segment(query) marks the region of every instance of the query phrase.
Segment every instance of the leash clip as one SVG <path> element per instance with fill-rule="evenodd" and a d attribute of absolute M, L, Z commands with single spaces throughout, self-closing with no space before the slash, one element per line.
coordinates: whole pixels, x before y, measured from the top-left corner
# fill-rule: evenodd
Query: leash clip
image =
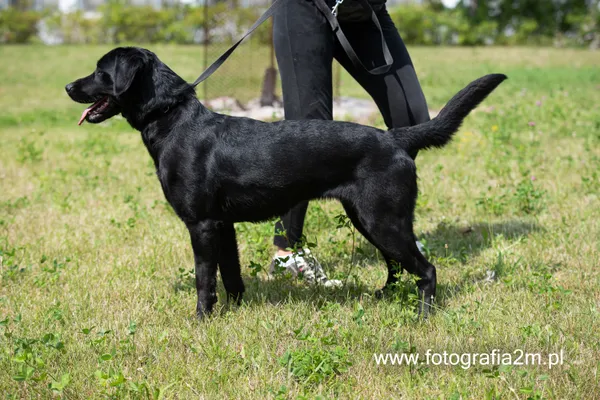
<path fill-rule="evenodd" d="M 342 4 L 344 0 L 336 0 L 336 4 L 332 7 L 332 14 L 337 17 L 338 11 L 338 7 Z"/>

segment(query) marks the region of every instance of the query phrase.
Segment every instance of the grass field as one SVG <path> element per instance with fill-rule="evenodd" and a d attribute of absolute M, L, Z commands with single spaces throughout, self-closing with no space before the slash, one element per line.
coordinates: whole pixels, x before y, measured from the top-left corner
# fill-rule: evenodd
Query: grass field
<path fill-rule="evenodd" d="M 385 282 L 384 261 L 363 238 L 343 223 L 342 208 L 335 202 L 311 202 L 304 231 L 330 276 L 348 280 L 340 290 L 312 288 L 282 276 L 267 281 L 265 271 L 272 255 L 273 223 L 237 225 L 247 295 L 241 307 L 227 306 L 220 283 L 218 311 L 209 321 L 197 322 L 194 317 L 196 296 L 192 278 L 193 259 L 188 234 L 165 201 L 140 135 L 118 117 L 101 125 L 75 125 L 83 108 L 67 99 L 63 85 L 88 73 L 108 47 L 4 47 L 0 47 L 0 258 L 0 394 L 6 398 L 132 398 L 221 399 L 225 398 L 600 399 L 600 181 L 600 54 L 576 50 L 483 48 L 464 49 L 410 48 L 431 109 L 438 109 L 468 82 L 488 72 L 504 72 L 510 77 L 471 115 L 447 149 L 419 153 L 420 194 L 415 228 L 439 274 L 437 313 L 425 323 L 414 319 L 414 278 L 405 275 L 396 297 L 378 301 L 370 294 Z M 483 355 L 472 365 L 433 365 L 437 359 L 415 365 L 376 365 L 374 353 L 415 354 L 424 362 L 428 349 L 433 353 L 471 354 L 512 353 L 511 365 L 485 365 Z M 252 96 L 259 92 L 262 73 L 245 81 L 242 65 L 250 49 L 241 49 L 212 80 L 224 95 Z M 196 47 L 157 46 L 151 49 L 184 78 L 193 80 L 201 71 L 201 51 Z M 342 95 L 364 96 L 364 92 L 344 74 Z M 561 365 L 543 365 L 562 352 Z M 485 278 L 493 270 L 496 280 Z"/>

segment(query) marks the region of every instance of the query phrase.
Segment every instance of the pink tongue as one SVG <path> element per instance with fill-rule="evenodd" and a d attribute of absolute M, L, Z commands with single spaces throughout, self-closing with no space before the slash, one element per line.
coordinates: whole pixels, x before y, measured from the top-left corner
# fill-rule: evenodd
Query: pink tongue
<path fill-rule="evenodd" d="M 81 125 L 85 119 L 88 113 L 90 112 L 93 107 L 93 105 L 84 110 L 82 114 L 78 123 L 78 125 Z"/>
<path fill-rule="evenodd" d="M 100 104 L 106 100 L 106 97 L 104 97 L 93 104 L 89 107 L 84 110 L 82 114 L 78 123 L 78 125 L 81 125 L 90 111 L 97 107 Z"/>

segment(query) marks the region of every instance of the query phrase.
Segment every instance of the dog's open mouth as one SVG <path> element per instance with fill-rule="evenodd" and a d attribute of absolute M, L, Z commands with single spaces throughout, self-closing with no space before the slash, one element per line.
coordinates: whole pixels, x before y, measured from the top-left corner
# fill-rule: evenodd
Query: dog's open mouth
<path fill-rule="evenodd" d="M 91 118 L 93 120 L 102 115 L 102 113 L 108 109 L 110 104 L 110 100 L 107 95 L 94 103 L 83 111 L 79 121 L 78 126 L 82 124 L 84 120 L 90 121 Z"/>

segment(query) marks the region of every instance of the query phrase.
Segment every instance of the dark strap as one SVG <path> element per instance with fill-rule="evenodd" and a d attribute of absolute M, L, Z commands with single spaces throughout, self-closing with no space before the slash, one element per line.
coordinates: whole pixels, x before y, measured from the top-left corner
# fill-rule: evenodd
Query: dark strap
<path fill-rule="evenodd" d="M 316 5 L 328 21 L 346 53 L 355 66 L 363 69 L 373 75 L 380 75 L 389 71 L 393 63 L 393 58 L 389 50 L 378 19 L 375 12 L 369 4 L 367 0 L 359 0 L 361 4 L 366 10 L 371 11 L 371 17 L 373 22 L 379 30 L 381 38 L 384 56 L 386 64 L 369 70 L 364 66 L 348 41 L 339 25 L 337 18 L 332 12 L 330 7 L 326 4 L 324 0 L 314 0 Z M 343 8 L 343 4 L 339 6 Z"/>
<path fill-rule="evenodd" d="M 328 21 L 341 44 L 347 54 L 356 67 L 360 67 L 374 75 L 378 75 L 386 73 L 391 67 L 393 63 L 393 59 L 387 45 L 378 19 L 375 13 L 366 0 L 359 0 L 364 8 L 371 11 L 372 16 L 372 20 L 380 31 L 383 48 L 384 56 L 386 64 L 369 70 L 364 66 L 354 51 L 352 47 L 342 31 L 336 17 L 324 0 L 313 0 Z M 241 39 L 232 46 L 205 70 L 191 85 L 194 87 L 205 80 L 219 68 L 241 43 L 246 38 L 266 20 L 273 15 L 276 10 L 287 0 L 274 0 L 272 4 L 251 27 Z"/>
<path fill-rule="evenodd" d="M 277 8 L 278 8 L 287 0 L 275 0 L 272 4 L 265 12 L 252 26 L 241 39 L 232 46 L 224 53 L 199 76 L 192 84 L 193 87 L 197 86 L 200 83 L 205 80 L 217 70 L 226 60 L 241 43 L 248 36 L 256 29 L 266 20 L 273 15 Z"/>

